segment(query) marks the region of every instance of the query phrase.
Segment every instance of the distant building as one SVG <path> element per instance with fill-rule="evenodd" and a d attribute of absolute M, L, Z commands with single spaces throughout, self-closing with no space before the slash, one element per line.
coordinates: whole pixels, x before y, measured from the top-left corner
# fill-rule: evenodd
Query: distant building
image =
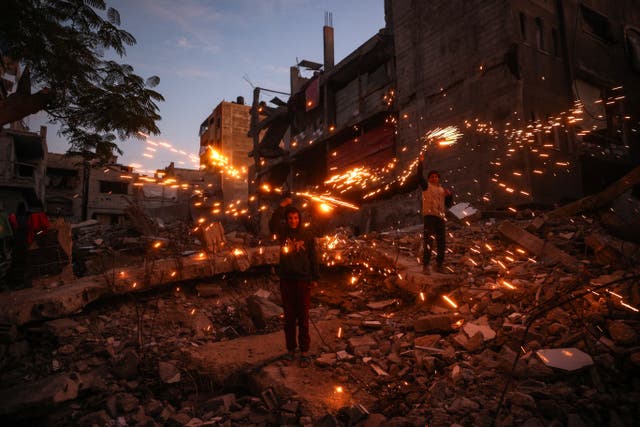
<path fill-rule="evenodd" d="M 133 167 L 118 164 L 115 155 L 107 165 L 93 165 L 90 161 L 86 161 L 80 156 L 69 156 L 58 153 L 48 153 L 48 159 L 46 171 L 46 212 L 51 218 L 61 217 L 70 222 L 75 223 L 87 219 L 95 219 L 104 224 L 124 224 L 126 208 L 139 199 L 139 190 L 134 183 L 138 180 L 138 174 L 133 172 Z"/>
<path fill-rule="evenodd" d="M 176 168 L 172 161 L 168 167 L 156 171 L 155 177 L 157 184 L 145 183 L 142 187 L 141 203 L 148 215 L 167 221 L 179 219 L 187 222 L 197 217 L 199 210 L 199 203 L 202 199 L 201 195 L 214 186 L 215 175 L 199 169 Z"/>
<path fill-rule="evenodd" d="M 45 187 L 45 172 L 47 157 L 46 134 L 46 127 L 42 127 L 40 133 L 35 133 L 24 130 L 20 127 L 13 126 L 10 128 L 0 129 L 0 178 L 0 200 L 7 212 L 15 212 L 19 203 L 23 201 L 28 209 L 42 208 L 44 203 Z"/>
<path fill-rule="evenodd" d="M 72 223 L 76 223 L 82 220 L 82 194 L 83 172 L 83 160 L 81 156 L 69 156 L 64 154 L 51 152 L 47 154 L 46 177 L 46 212 L 50 218 L 62 218 L 66 221 Z"/>
<path fill-rule="evenodd" d="M 200 126 L 200 156 L 202 169 L 212 178 L 207 178 L 208 183 L 213 184 L 205 190 L 209 198 L 214 198 L 229 204 L 238 200 L 246 202 L 248 193 L 246 180 L 244 176 L 240 179 L 233 178 L 226 174 L 220 172 L 220 168 L 212 166 L 207 148 L 212 147 L 227 160 L 229 164 L 238 169 L 248 167 L 251 160 L 248 155 L 252 148 L 252 140 L 248 135 L 250 123 L 250 107 L 244 104 L 243 97 L 238 97 L 237 102 L 230 102 L 224 101 L 219 104 Z"/>

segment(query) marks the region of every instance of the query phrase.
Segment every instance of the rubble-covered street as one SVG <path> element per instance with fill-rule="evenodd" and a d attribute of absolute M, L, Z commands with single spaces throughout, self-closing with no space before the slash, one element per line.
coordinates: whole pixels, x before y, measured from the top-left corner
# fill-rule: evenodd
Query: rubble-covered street
<path fill-rule="evenodd" d="M 210 427 L 628 427 L 640 425 L 640 6 L 640 0 L 463 0 L 189 1 L 3 0 L 0 16 L 0 426 Z"/>
<path fill-rule="evenodd" d="M 517 219 L 480 218 L 448 222 L 447 271 L 424 273 L 417 261 L 421 247 L 421 225 L 358 236 L 343 228 L 323 239 L 323 277 L 312 296 L 312 367 L 285 363 L 278 284 L 271 260 L 242 269 L 166 284 L 146 291 L 101 294 L 95 301 L 62 318 L 31 320 L 18 325 L 9 315 L 29 289 L 2 293 L 3 324 L 1 413 L 7 425 L 151 425 L 228 426 L 234 425 L 485 426 L 632 426 L 639 415 L 640 385 L 638 245 L 618 239 L 603 227 L 603 216 L 587 215 L 543 220 L 542 212 L 520 211 Z M 70 284 L 38 291 L 52 295 Z M 242 241 L 234 233 L 235 247 Z"/>

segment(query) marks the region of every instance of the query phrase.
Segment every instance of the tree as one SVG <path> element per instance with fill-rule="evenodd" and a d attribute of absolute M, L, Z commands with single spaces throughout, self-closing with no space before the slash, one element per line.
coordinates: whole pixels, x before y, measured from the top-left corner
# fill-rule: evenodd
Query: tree
<path fill-rule="evenodd" d="M 121 59 L 126 54 L 125 46 L 132 46 L 137 42 L 131 34 L 119 28 L 120 16 L 116 9 L 106 7 L 104 0 L 4 0 L 0 17 L 0 51 L 2 58 L 0 77 L 5 73 L 16 74 L 17 88 L 12 92 L 0 83 L 0 126 L 43 110 L 49 114 L 53 122 L 60 124 L 60 132 L 70 141 L 70 150 L 99 157 L 112 155 L 114 150 L 122 154 L 115 141 L 114 133 L 120 139 L 140 136 L 140 132 L 147 134 L 159 134 L 156 123 L 160 118 L 156 103 L 165 99 L 153 89 L 160 81 L 156 75 L 146 80 L 135 74 L 132 66 L 105 59 L 105 51 L 113 50 Z M 38 92 L 31 93 L 32 85 Z"/>

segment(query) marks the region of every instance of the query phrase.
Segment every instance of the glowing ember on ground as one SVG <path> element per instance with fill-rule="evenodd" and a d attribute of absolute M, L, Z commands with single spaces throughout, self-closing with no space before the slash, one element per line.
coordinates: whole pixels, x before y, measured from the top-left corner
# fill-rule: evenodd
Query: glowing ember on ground
<path fill-rule="evenodd" d="M 449 297 L 445 295 L 442 295 L 442 298 L 450 305 L 454 308 L 458 308 L 458 305 Z"/>

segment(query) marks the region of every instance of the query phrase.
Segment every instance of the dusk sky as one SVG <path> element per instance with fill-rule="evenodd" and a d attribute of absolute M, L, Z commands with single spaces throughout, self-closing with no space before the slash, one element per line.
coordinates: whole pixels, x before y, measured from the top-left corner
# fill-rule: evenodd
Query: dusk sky
<path fill-rule="evenodd" d="M 322 63 L 324 11 L 332 12 L 335 42 L 335 59 L 337 63 L 384 27 L 384 0 L 113 0 L 106 3 L 120 12 L 121 28 L 131 33 L 138 43 L 127 49 L 127 55 L 119 61 L 133 65 L 135 73 L 145 78 L 155 75 L 160 77 L 160 85 L 156 88 L 166 99 L 158 105 L 162 119 L 159 123 L 161 134 L 150 138 L 154 141 L 163 141 L 183 152 L 197 154 L 199 146 L 198 128 L 221 100 L 233 101 L 242 95 L 249 104 L 252 98 L 252 88 L 243 77 L 247 77 L 254 85 L 289 93 L 289 67 L 304 59 Z M 146 144 L 142 141 L 130 140 L 118 144 L 124 152 L 118 162 L 125 164 L 136 164 L 140 173 L 163 167 L 173 160 L 177 167 L 195 167 L 187 156 L 160 147 L 151 158 L 143 156 Z M 49 125 L 48 138 L 49 152 L 65 152 L 68 144 L 56 135 L 57 127 Z M 41 115 L 34 115 L 26 121 L 35 132 L 47 120 Z M 261 98 L 267 102 L 274 95 L 267 93 Z"/>

